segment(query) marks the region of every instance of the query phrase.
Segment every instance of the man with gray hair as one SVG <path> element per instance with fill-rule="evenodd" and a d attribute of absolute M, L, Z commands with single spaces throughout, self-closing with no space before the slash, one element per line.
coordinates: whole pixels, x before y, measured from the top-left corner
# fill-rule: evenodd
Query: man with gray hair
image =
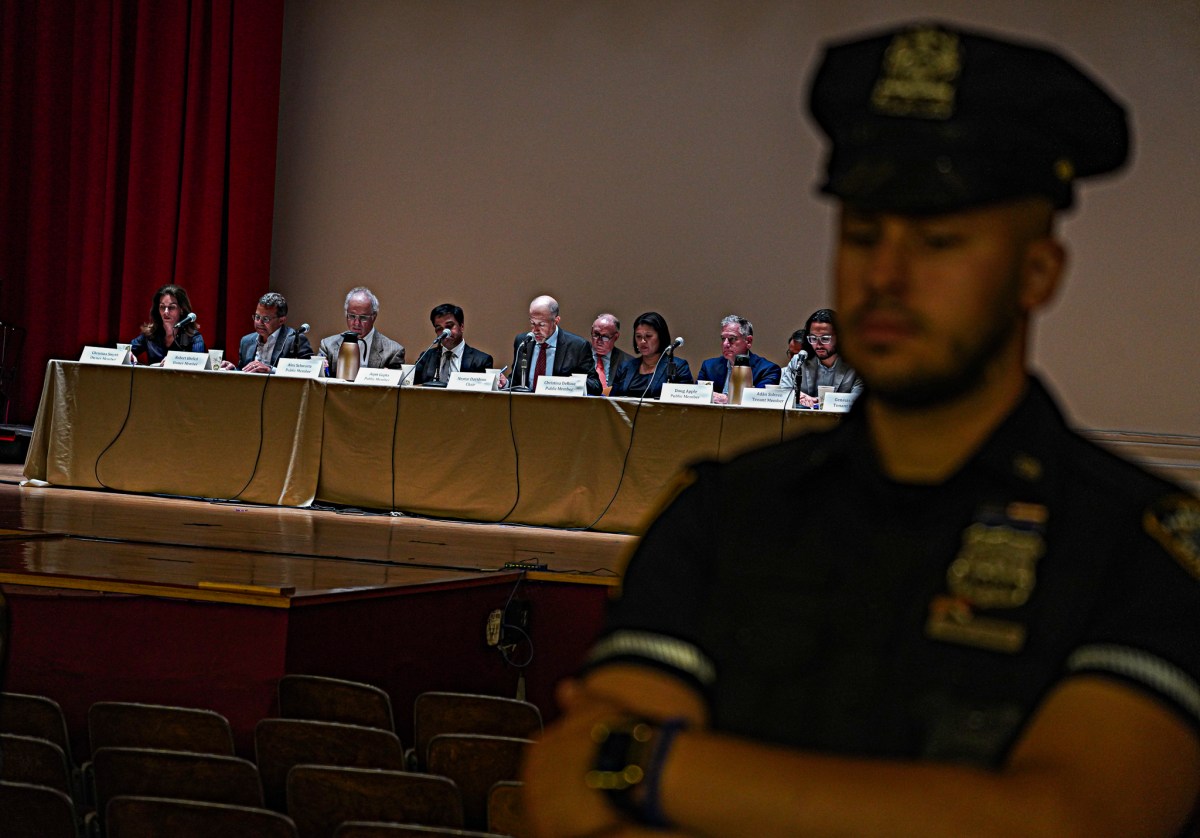
<path fill-rule="evenodd" d="M 222 362 L 222 369 L 238 369 L 244 372 L 259 373 L 273 373 L 281 358 L 311 358 L 314 353 L 306 335 L 286 325 L 288 306 L 285 296 L 277 292 L 268 292 L 259 299 L 253 318 L 254 331 L 241 338 L 237 365 L 227 360 Z"/>
<path fill-rule="evenodd" d="M 529 308 L 529 332 L 517 335 L 514 339 L 514 359 L 511 372 L 512 378 L 502 381 L 501 387 L 510 383 L 518 387 L 527 386 L 530 391 L 535 390 L 537 378 L 544 375 L 563 376 L 575 374 L 587 374 L 586 390 L 589 395 L 600 395 L 602 391 L 591 354 L 591 346 L 588 341 L 559 327 L 561 319 L 558 300 L 546 295 L 540 295 L 531 301 Z M 520 366 L 523 362 L 527 365 L 526 374 L 522 377 Z"/>
<path fill-rule="evenodd" d="M 780 382 L 781 370 L 778 365 L 750 351 L 753 341 L 753 327 L 750 321 L 735 314 L 730 314 L 721 320 L 722 355 L 703 361 L 696 381 L 713 381 L 713 403 L 727 404 L 731 383 L 731 372 L 735 356 L 748 355 L 754 387 L 759 388 Z"/>
<path fill-rule="evenodd" d="M 347 331 L 355 333 L 362 344 L 361 367 L 398 369 L 403 365 L 405 358 L 405 347 L 374 329 L 379 307 L 378 299 L 368 288 L 359 286 L 352 289 L 347 294 L 344 305 Z M 320 342 L 320 354 L 326 365 L 326 371 L 336 368 L 337 360 L 343 341 L 343 335 L 339 333 L 325 338 Z"/>

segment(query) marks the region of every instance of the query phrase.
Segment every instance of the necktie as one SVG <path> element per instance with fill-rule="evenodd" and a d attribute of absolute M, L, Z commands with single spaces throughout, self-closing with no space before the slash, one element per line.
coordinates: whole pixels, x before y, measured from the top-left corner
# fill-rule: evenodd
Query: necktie
<path fill-rule="evenodd" d="M 607 378 L 604 369 L 604 356 L 597 356 L 596 370 L 600 383 L 602 389 L 606 389 L 608 386 Z"/>
<path fill-rule="evenodd" d="M 530 386 L 535 388 L 537 379 L 541 376 L 546 374 L 546 343 L 535 344 L 535 350 L 538 356 L 535 365 L 534 374 Z"/>
<path fill-rule="evenodd" d="M 723 392 L 725 395 L 729 395 L 731 386 L 731 378 L 733 365 L 727 361 L 727 372 Z"/>
<path fill-rule="evenodd" d="M 438 380 L 442 382 L 448 382 L 452 368 L 451 361 L 453 354 L 453 350 L 443 350 L 441 364 L 438 375 Z"/>

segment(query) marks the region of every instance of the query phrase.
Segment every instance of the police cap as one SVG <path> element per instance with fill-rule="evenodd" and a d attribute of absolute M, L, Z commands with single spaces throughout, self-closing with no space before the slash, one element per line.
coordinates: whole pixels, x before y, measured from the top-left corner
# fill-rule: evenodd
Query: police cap
<path fill-rule="evenodd" d="M 917 214 L 945 212 L 1018 197 L 1046 196 L 1060 209 L 1072 205 L 1074 180 L 1119 169 L 1129 154 L 1129 132 L 1124 108 L 1084 72 L 1054 51 L 934 24 L 922 24 L 828 47 L 812 81 L 809 106 L 814 119 L 832 141 L 822 191 L 864 208 Z"/>

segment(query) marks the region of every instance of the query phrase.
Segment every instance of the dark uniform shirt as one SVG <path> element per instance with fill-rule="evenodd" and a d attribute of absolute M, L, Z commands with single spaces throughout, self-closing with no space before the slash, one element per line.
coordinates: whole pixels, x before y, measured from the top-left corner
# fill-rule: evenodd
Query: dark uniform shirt
<path fill-rule="evenodd" d="M 969 462 L 943 485 L 899 485 L 879 473 L 860 404 L 837 429 L 748 454 L 726 465 L 707 464 L 647 533 L 631 562 L 589 666 L 631 661 L 656 666 L 691 682 L 708 696 L 715 728 L 765 741 L 843 754 L 961 761 L 998 767 L 1036 706 L 1056 684 L 1075 673 L 1100 673 L 1147 691 L 1200 728 L 1200 585 L 1196 578 L 1197 501 L 1071 433 L 1044 388 L 1032 379 L 1025 399 Z M 762 528 L 762 521 L 792 521 L 791 526 Z"/>

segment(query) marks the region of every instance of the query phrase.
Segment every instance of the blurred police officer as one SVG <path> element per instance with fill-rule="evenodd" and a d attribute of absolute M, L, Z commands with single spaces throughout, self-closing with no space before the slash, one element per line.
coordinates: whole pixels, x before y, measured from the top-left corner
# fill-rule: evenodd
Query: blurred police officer
<path fill-rule="evenodd" d="M 565 716 L 531 752 L 526 771 L 531 812 L 545 834 L 597 834 L 623 826 L 666 825 L 706 835 L 1172 835 L 1183 827 L 1200 787 L 1200 504 L 1177 489 L 1099 450 L 1072 433 L 1025 363 L 1031 316 L 1054 295 L 1063 273 L 1064 249 L 1055 233 L 1055 214 L 1072 203 L 1075 179 L 1116 170 L 1128 156 L 1124 109 L 1074 65 L 1048 50 L 937 26 L 918 26 L 830 47 L 813 81 L 809 108 L 832 143 L 822 190 L 839 201 L 835 275 L 842 353 L 866 380 L 866 391 L 840 426 L 720 465 L 703 465 L 643 538 L 584 676 L 560 689 Z M 793 516 L 790 530 L 754 528 L 756 521 L 785 519 L 802 491 L 825 497 L 820 515 Z"/>

